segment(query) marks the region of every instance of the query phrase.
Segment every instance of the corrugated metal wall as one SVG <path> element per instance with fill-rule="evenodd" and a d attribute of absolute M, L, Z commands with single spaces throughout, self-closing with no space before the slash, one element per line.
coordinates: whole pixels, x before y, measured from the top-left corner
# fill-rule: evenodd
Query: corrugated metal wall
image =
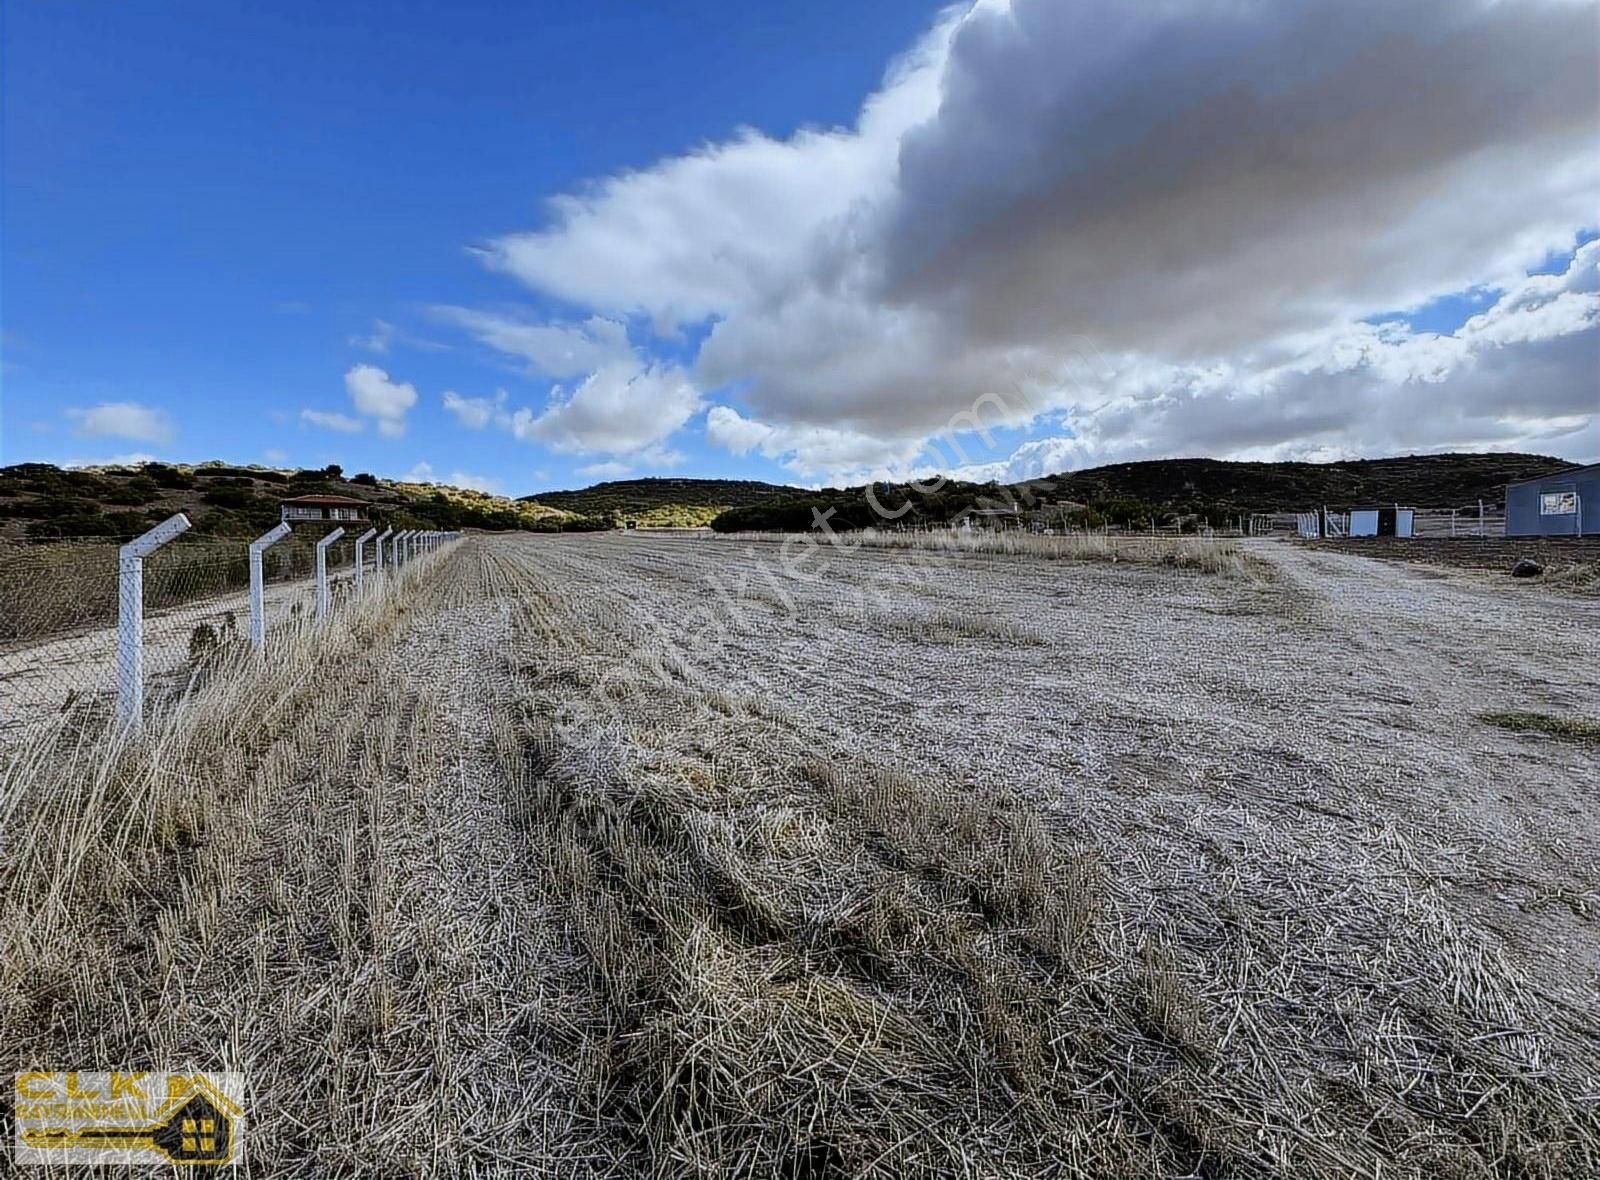
<path fill-rule="evenodd" d="M 1600 535 L 1600 468 L 1585 468 L 1577 471 L 1508 487 L 1506 501 L 1506 533 L 1512 536 Z M 1541 496 L 1568 492 L 1576 494 L 1576 513 L 1553 515 L 1541 512 Z"/>

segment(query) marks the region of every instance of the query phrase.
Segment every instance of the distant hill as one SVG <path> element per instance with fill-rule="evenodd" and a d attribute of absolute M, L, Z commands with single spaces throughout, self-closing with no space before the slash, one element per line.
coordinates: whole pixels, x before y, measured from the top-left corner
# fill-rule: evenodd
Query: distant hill
<path fill-rule="evenodd" d="M 179 511 L 187 513 L 197 534 L 255 537 L 278 521 L 280 499 L 315 493 L 346 495 L 368 501 L 384 524 L 399 528 L 467 528 L 557 530 L 607 527 L 580 514 L 457 487 L 386 480 L 365 473 L 346 478 L 339 467 L 291 471 L 211 462 L 194 465 L 151 463 L 138 466 L 63 469 L 39 462 L 0 468 L 0 538 L 132 537 Z"/>
<path fill-rule="evenodd" d="M 400 528 L 470 528 L 554 531 L 623 527 L 630 520 L 643 527 L 804 530 L 813 526 L 813 512 L 834 509 L 833 528 L 883 524 L 860 487 L 816 491 L 758 481 L 678 478 L 609 481 L 584 489 L 548 492 L 515 500 L 461 488 L 345 475 L 338 466 L 296 471 L 212 463 L 64 469 L 35 462 L 0 468 L 0 538 L 133 536 L 177 511 L 188 513 L 198 534 L 256 536 L 277 521 L 279 499 L 318 492 L 348 495 L 369 501 L 385 523 Z M 876 485 L 872 494 L 888 510 L 910 505 L 896 520 L 906 523 L 949 522 L 974 509 L 1014 503 L 1050 508 L 1074 525 L 1229 522 L 1244 513 L 1397 503 L 1420 507 L 1457 507 L 1500 502 L 1506 482 L 1559 472 L 1575 465 L 1558 459 L 1526 454 L 1450 454 L 1324 463 L 1251 463 L 1204 459 L 1178 459 L 1119 464 L 1048 476 L 1019 486 L 950 481 L 929 494 L 902 485 Z"/>
<path fill-rule="evenodd" d="M 1461 507 L 1482 498 L 1492 502 L 1502 499 L 1506 482 L 1545 475 L 1576 465 L 1552 457 L 1512 453 L 1440 454 L 1326 463 L 1288 462 L 1238 462 L 1199 458 L 1163 460 L 1110 465 L 1048 477 L 1056 496 L 1087 502 L 1103 498 L 1128 497 L 1166 506 L 1194 500 L 1223 504 L 1245 512 L 1307 509 L 1323 503 L 1344 508 L 1395 503 L 1417 507 Z"/>
<path fill-rule="evenodd" d="M 1001 508 L 1020 501 L 1024 507 L 1053 508 L 1067 524 L 1091 527 L 1176 522 L 1223 524 L 1254 512 L 1307 510 L 1322 505 L 1337 508 L 1396 503 L 1416 507 L 1464 507 L 1478 502 L 1500 503 L 1507 482 L 1558 472 L 1576 466 L 1558 459 L 1527 454 L 1444 454 L 1328 463 L 1242 462 L 1207 459 L 1171 459 L 1118 464 L 1049 476 L 1016 485 L 947 482 L 935 492 L 921 493 L 904 485 L 876 485 L 872 495 L 890 513 L 909 505 L 895 520 L 906 523 L 950 522 L 975 508 Z M 835 510 L 830 522 L 837 529 L 884 523 L 867 498 L 865 486 L 780 496 L 729 510 L 712 523 L 723 532 L 750 529 L 801 530 L 812 526 L 814 511 Z"/>
<path fill-rule="evenodd" d="M 776 497 L 805 495 L 805 489 L 747 480 L 676 478 L 645 478 L 603 482 L 585 489 L 542 493 L 522 499 L 583 516 L 612 520 L 620 525 L 632 520 L 641 527 L 703 527 L 727 509 L 761 503 Z"/>

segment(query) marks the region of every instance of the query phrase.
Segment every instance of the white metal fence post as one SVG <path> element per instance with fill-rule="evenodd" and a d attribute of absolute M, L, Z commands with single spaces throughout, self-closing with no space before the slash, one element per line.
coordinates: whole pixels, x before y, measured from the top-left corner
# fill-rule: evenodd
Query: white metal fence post
<path fill-rule="evenodd" d="M 118 568 L 118 716 L 123 723 L 136 727 L 142 722 L 144 689 L 143 662 L 143 559 L 190 528 L 190 521 L 180 512 L 120 548 Z"/>
<path fill-rule="evenodd" d="M 376 527 L 369 529 L 355 540 L 355 568 L 354 585 L 355 593 L 359 596 L 363 590 L 364 568 L 364 547 L 367 541 L 371 540 L 377 533 Z"/>
<path fill-rule="evenodd" d="M 344 527 L 337 527 L 316 543 L 315 550 L 316 608 L 316 619 L 320 622 L 326 618 L 329 608 L 329 593 L 326 564 L 327 547 L 344 536 Z"/>
<path fill-rule="evenodd" d="M 375 573 L 381 575 L 385 572 L 384 559 L 384 540 L 391 538 L 394 531 L 392 527 L 386 527 L 384 531 L 376 540 L 376 550 Z"/>
<path fill-rule="evenodd" d="M 279 524 L 249 544 L 249 626 L 251 643 L 260 651 L 264 647 L 265 629 L 263 577 L 263 554 L 267 548 L 291 534 L 290 525 L 285 522 Z"/>

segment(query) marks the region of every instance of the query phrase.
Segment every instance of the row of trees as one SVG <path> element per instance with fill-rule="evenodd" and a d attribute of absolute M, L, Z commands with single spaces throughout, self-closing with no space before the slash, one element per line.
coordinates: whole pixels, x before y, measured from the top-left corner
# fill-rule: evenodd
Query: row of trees
<path fill-rule="evenodd" d="M 930 481 L 922 485 L 881 483 L 783 496 L 727 510 L 710 522 L 716 532 L 761 531 L 799 532 L 813 528 L 819 516 L 826 516 L 829 527 L 842 531 L 871 527 L 924 527 L 954 524 L 978 512 L 1005 518 L 1011 513 L 1068 528 L 1133 528 L 1222 525 L 1238 516 L 1231 505 L 1184 500 L 1160 504 L 1129 496 L 1101 495 L 1086 503 L 1061 500 L 1052 479 L 1013 484 Z"/>

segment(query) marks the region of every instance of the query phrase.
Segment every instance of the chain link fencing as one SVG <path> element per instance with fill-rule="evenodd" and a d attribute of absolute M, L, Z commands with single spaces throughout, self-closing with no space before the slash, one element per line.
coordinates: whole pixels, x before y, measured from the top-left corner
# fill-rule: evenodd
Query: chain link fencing
<path fill-rule="evenodd" d="M 0 741 L 20 736 L 36 724 L 63 712 L 80 712 L 87 717 L 111 717 L 117 712 L 119 684 L 119 552 L 124 538 L 0 543 Z M 180 698 L 206 670 L 250 642 L 249 540 L 185 533 L 142 558 L 141 683 L 146 709 Z M 266 633 L 273 636 L 317 622 L 316 543 L 327 530 L 294 532 L 262 552 L 262 603 Z M 325 547 L 328 613 L 336 617 L 355 594 L 355 535 L 349 533 Z M 375 546 L 369 541 L 363 550 L 367 590 L 376 588 Z"/>
<path fill-rule="evenodd" d="M 9 736 L 46 716 L 78 706 L 107 708 L 115 689 L 118 601 L 118 543 L 100 539 L 0 545 L 0 736 Z"/>

